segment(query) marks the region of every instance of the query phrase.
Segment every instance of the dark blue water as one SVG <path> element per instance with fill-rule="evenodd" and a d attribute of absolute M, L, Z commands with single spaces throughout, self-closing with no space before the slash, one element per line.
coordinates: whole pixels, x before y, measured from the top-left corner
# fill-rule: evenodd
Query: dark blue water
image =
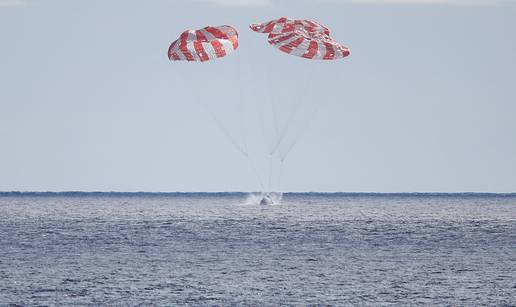
<path fill-rule="evenodd" d="M 245 194 L 21 194 L 5 193 L 0 195 L 0 305 L 266 305 L 455 305 L 466 306 L 481 305 L 516 306 L 516 195 L 470 194 L 447 195 L 291 194 L 285 196 L 281 205 L 259 206 Z"/>

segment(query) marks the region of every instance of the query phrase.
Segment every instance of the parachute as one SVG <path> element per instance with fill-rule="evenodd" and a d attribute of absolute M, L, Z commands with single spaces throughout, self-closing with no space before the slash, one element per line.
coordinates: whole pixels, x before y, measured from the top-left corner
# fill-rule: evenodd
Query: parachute
<path fill-rule="evenodd" d="M 258 33 L 268 34 L 268 43 L 281 51 L 290 55 L 313 60 L 334 60 L 343 58 L 349 56 L 350 52 L 348 48 L 338 43 L 331 38 L 329 28 L 315 21 L 290 19 L 286 17 L 281 18 L 257 24 L 250 24 L 250 29 Z M 270 154 L 274 154 L 278 150 L 281 163 L 285 160 L 290 151 L 296 143 L 302 131 L 301 131 L 313 117 L 313 115 L 319 106 L 307 106 L 310 101 L 308 93 L 313 87 L 309 80 L 304 86 L 300 86 L 303 90 L 303 95 L 297 99 L 291 98 L 292 102 L 286 123 L 279 133 L 277 133 L 278 137 L 276 144 Z M 306 109 L 312 108 L 302 120 L 302 127 L 298 129 L 292 129 L 292 123 L 295 116 L 303 107 Z M 294 137 L 289 144 L 285 139 L 289 129 L 298 131 L 294 133 Z M 307 75 L 311 78 L 314 75 L 313 71 Z M 301 65 L 296 69 L 300 69 L 305 65 Z M 312 65 L 306 65 L 315 68 L 313 62 Z"/>
<path fill-rule="evenodd" d="M 221 58 L 234 52 L 238 47 L 238 33 L 235 28 L 226 25 L 213 27 L 209 26 L 199 30 L 187 30 L 182 33 L 179 38 L 170 45 L 168 52 L 169 59 L 173 61 L 179 61 L 183 60 L 190 61 L 198 61 L 203 62 L 218 58 Z"/>
<path fill-rule="evenodd" d="M 306 61 L 289 60 L 279 56 L 264 56 L 268 44 L 262 44 L 257 38 L 255 44 L 243 44 L 238 53 L 240 35 L 234 27 L 226 26 L 209 26 L 199 30 L 186 30 L 169 47 L 168 56 L 171 61 L 184 63 L 177 63 L 175 77 L 177 81 L 175 85 L 185 90 L 191 90 L 191 99 L 204 108 L 230 143 L 244 158 L 261 186 L 261 204 L 278 203 L 281 199 L 281 181 L 283 164 L 292 149 L 313 120 L 324 101 L 320 100 L 319 90 L 332 91 L 331 82 L 337 82 L 338 78 L 329 79 L 316 77 L 342 71 L 328 61 L 312 61 L 309 66 Z M 253 24 L 249 26 L 255 32 L 267 34 L 268 43 L 285 53 L 307 59 L 335 60 L 349 56 L 349 49 L 339 44 L 332 39 L 328 28 L 316 22 L 308 20 L 293 20 L 283 17 L 260 24 Z M 286 71 L 297 72 L 288 75 L 288 79 L 281 82 L 273 82 L 280 72 Z M 236 53 L 231 59 L 213 60 L 226 57 L 232 53 Z M 201 65 L 185 64 L 192 62 L 205 63 Z M 264 55 L 263 62 L 255 59 Z M 197 84 L 202 84 L 201 90 Z M 258 142 L 263 137 L 263 142 Z"/>
<path fill-rule="evenodd" d="M 308 20 L 291 20 L 286 17 L 259 24 L 251 24 L 250 27 L 255 32 L 268 34 L 268 41 L 271 45 L 288 54 L 308 59 L 333 60 L 347 57 L 350 53 L 349 49 L 333 40 L 330 36 L 330 32 L 328 28 L 316 22 Z"/>
<path fill-rule="evenodd" d="M 295 31 L 296 30 L 303 29 L 309 32 L 322 32 L 328 35 L 330 35 L 329 29 L 322 25 L 316 22 L 308 20 L 291 20 L 286 17 L 281 17 L 281 18 L 267 22 L 259 24 L 251 24 L 250 27 L 253 31 L 260 33 L 273 34 L 278 34 Z"/>

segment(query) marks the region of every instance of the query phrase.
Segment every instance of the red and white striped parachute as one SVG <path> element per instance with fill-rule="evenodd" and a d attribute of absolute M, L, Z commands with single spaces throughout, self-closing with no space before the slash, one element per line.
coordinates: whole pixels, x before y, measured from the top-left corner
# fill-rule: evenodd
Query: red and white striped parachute
<path fill-rule="evenodd" d="M 349 49 L 333 40 L 330 36 L 330 32 L 328 28 L 316 22 L 307 20 L 291 20 L 283 16 L 282 18 L 260 24 L 253 24 L 249 26 L 253 31 L 261 33 L 268 33 L 268 42 L 275 47 L 284 52 L 293 55 L 309 59 L 333 60 L 347 57 L 350 53 Z"/>
<path fill-rule="evenodd" d="M 182 33 L 179 38 L 172 43 L 168 50 L 168 56 L 171 61 L 180 61 L 184 60 L 189 61 L 198 61 L 203 62 L 218 58 L 224 57 L 234 52 L 238 47 L 238 33 L 236 29 L 230 26 L 225 25 L 221 26 L 209 26 L 199 30 L 187 30 Z"/>
<path fill-rule="evenodd" d="M 253 31 L 260 33 L 275 34 L 279 34 L 289 32 L 302 28 L 309 32 L 322 32 L 328 35 L 330 35 L 329 29 L 322 25 L 316 22 L 308 20 L 291 20 L 286 17 L 281 17 L 281 18 L 267 22 L 259 24 L 251 24 L 250 27 Z"/>

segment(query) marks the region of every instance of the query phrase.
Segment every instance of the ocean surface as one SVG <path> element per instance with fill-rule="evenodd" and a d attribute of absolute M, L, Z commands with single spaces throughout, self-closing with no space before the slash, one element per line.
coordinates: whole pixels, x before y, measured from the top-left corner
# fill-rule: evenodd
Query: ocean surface
<path fill-rule="evenodd" d="M 516 306 L 516 194 L 285 194 L 280 205 L 260 206 L 252 195 L 241 193 L 197 194 L 124 194 L 82 193 L 44 194 L 0 193 L 0 306 L 67 305 L 117 306 L 152 305 L 185 306 L 224 306 L 331 305 L 386 306 L 391 305 Z"/>

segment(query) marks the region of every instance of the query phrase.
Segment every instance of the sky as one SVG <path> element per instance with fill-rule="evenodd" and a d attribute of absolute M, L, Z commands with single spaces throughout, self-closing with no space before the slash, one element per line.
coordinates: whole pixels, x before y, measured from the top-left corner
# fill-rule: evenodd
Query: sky
<path fill-rule="evenodd" d="M 353 192 L 516 192 L 516 0 L 157 0 L 153 1 L 41 0 L 0 0 L 0 191 L 255 191 L 266 188 L 286 191 Z M 282 17 L 317 20 L 331 29 L 333 38 L 350 48 L 352 54 L 344 60 L 315 64 L 283 54 L 267 44 L 265 36 L 249 31 L 248 24 Z M 239 30 L 240 47 L 235 54 L 209 65 L 170 62 L 166 55 L 169 44 L 184 30 L 223 24 L 233 25 Z M 281 166 L 277 155 L 271 166 L 267 161 L 267 132 L 258 133 L 259 127 L 274 117 L 252 109 L 253 105 L 268 112 L 277 106 L 284 123 L 291 106 L 298 102 L 304 107 L 287 138 L 294 144 Z M 256 152 L 254 160 L 241 155 L 229 139 L 238 137 Z M 249 106 L 241 117 L 238 106 Z M 247 124 L 251 130 L 246 134 L 240 128 Z"/>

